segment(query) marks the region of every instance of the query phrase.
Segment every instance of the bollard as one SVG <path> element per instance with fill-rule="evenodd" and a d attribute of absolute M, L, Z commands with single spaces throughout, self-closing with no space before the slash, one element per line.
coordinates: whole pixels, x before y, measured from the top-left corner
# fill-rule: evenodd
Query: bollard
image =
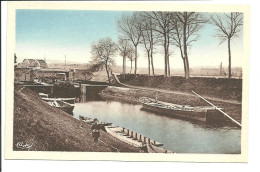
<path fill-rule="evenodd" d="M 150 145 L 150 138 L 148 138 L 148 142 Z"/>
<path fill-rule="evenodd" d="M 142 142 L 142 135 L 140 133 L 139 141 Z"/>
<path fill-rule="evenodd" d="M 146 137 L 144 137 L 144 143 L 146 143 Z"/>
<path fill-rule="evenodd" d="M 133 138 L 133 131 L 131 131 L 131 136 L 129 137 Z"/>
<path fill-rule="evenodd" d="M 139 139 L 137 137 L 137 133 L 135 133 L 135 139 Z"/>
<path fill-rule="evenodd" d="M 123 128 L 122 132 L 124 132 L 125 128 Z"/>
<path fill-rule="evenodd" d="M 129 136 L 129 129 L 127 129 L 127 136 Z"/>

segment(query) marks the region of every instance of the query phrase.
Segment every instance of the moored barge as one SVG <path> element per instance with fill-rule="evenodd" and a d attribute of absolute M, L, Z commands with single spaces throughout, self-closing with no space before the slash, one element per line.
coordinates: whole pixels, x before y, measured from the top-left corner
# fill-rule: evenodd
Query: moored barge
<path fill-rule="evenodd" d="M 216 107 L 208 106 L 195 106 L 195 107 L 188 105 L 181 105 L 165 102 L 150 98 L 146 97 L 142 97 L 138 100 L 141 102 L 142 106 L 143 109 L 158 113 L 164 115 L 176 117 L 179 117 L 192 120 L 200 121 L 210 123 L 216 123 L 223 122 L 223 115 L 219 113 Z"/>

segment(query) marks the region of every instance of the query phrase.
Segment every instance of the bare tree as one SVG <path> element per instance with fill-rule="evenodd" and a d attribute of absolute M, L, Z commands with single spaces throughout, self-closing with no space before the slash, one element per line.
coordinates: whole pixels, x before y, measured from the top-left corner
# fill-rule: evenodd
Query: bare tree
<path fill-rule="evenodd" d="M 123 68 L 122 72 L 125 76 L 126 70 L 126 59 L 128 55 L 129 57 L 129 54 L 133 53 L 134 49 L 135 48 L 131 45 L 130 45 L 129 41 L 125 39 L 119 38 L 117 46 L 118 47 L 119 53 L 123 58 Z"/>
<path fill-rule="evenodd" d="M 122 16 L 120 20 L 118 20 L 118 27 L 121 39 L 122 38 L 124 38 L 132 42 L 132 43 L 135 48 L 135 70 L 134 74 L 136 75 L 137 71 L 137 47 L 140 42 L 141 34 L 141 24 L 138 16 L 138 12 L 135 13 Z"/>
<path fill-rule="evenodd" d="M 134 52 L 135 54 L 134 50 L 134 48 L 132 51 L 127 54 L 127 57 L 131 63 L 130 74 L 132 73 L 132 64 L 135 59 L 134 56 Z"/>
<path fill-rule="evenodd" d="M 141 27 L 142 33 L 141 31 L 142 39 L 142 43 L 143 43 L 147 53 L 148 63 L 148 74 L 150 77 L 150 65 L 152 68 L 152 75 L 154 75 L 154 66 L 153 61 L 154 47 L 158 40 L 158 33 L 155 31 L 154 30 L 156 25 L 155 24 L 153 21 L 153 19 L 147 15 L 146 14 L 150 12 L 148 12 L 144 13 L 143 11 L 142 13 L 138 13 L 140 14 L 141 22 Z"/>
<path fill-rule="evenodd" d="M 93 43 L 91 53 L 92 53 L 92 57 L 96 63 L 99 68 L 103 66 L 105 67 L 109 83 L 110 83 L 109 69 L 111 69 L 111 65 L 115 64 L 114 63 L 113 56 L 115 56 L 117 49 L 117 45 L 113 42 L 111 38 L 107 37 L 107 38 L 100 39 L 97 43 Z"/>
<path fill-rule="evenodd" d="M 241 13 L 236 12 L 232 12 L 228 14 L 225 13 L 222 15 L 221 16 L 216 14 L 216 15 L 212 17 L 211 21 L 212 21 L 211 23 L 217 27 L 217 32 L 216 36 L 220 39 L 220 44 L 221 44 L 227 40 L 228 42 L 228 50 L 229 58 L 228 74 L 229 72 L 228 77 L 230 80 L 231 76 L 231 40 L 238 35 L 241 30 L 241 26 L 243 25 L 243 14 Z"/>
<path fill-rule="evenodd" d="M 174 40 L 174 45 L 178 47 L 180 50 L 181 57 L 183 60 L 185 76 L 187 80 L 190 76 L 190 72 L 188 54 L 188 49 L 191 45 L 191 43 L 198 40 L 199 36 L 198 31 L 202 28 L 203 24 L 207 22 L 207 21 L 202 14 L 203 13 L 193 12 L 174 12 L 176 13 L 171 13 L 171 23 L 174 27 L 174 29 L 171 35 L 172 35 L 172 39 Z"/>
<path fill-rule="evenodd" d="M 152 29 L 161 35 L 159 36 L 162 38 L 161 42 L 164 48 L 164 52 L 165 68 L 164 75 L 166 76 L 170 76 L 169 57 L 170 36 L 170 32 L 171 32 L 173 28 L 170 24 L 170 12 L 162 12 L 158 11 L 160 12 L 145 12 L 146 15 L 151 18 L 155 25 L 156 26 Z"/>

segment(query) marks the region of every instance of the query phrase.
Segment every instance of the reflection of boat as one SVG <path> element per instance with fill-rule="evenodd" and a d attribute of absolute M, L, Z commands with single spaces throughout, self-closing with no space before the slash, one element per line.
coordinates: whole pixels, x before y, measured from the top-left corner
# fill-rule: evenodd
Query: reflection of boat
<path fill-rule="evenodd" d="M 216 108 L 211 106 L 197 106 L 193 107 L 188 105 L 181 105 L 164 102 L 155 100 L 155 99 L 144 97 L 142 97 L 138 100 L 141 102 L 142 106 L 144 109 L 163 114 L 171 116 L 178 116 L 184 118 L 202 121 L 206 122 L 207 121 L 212 119 L 213 118 L 221 118 L 222 116 L 218 114 Z"/>
<path fill-rule="evenodd" d="M 72 112 L 74 108 L 74 106 L 66 102 L 58 100 L 53 100 L 55 101 L 49 101 L 48 103 L 52 106 L 64 111 L 68 113 L 72 113 Z"/>
<path fill-rule="evenodd" d="M 148 154 L 149 153 L 175 153 L 171 151 L 163 148 L 161 147 L 156 146 L 152 144 L 147 144 L 146 146 Z"/>
<path fill-rule="evenodd" d="M 43 96 L 42 100 L 49 102 L 56 101 L 63 101 L 68 103 L 73 104 L 75 103 L 75 99 L 77 98 L 44 98 Z"/>

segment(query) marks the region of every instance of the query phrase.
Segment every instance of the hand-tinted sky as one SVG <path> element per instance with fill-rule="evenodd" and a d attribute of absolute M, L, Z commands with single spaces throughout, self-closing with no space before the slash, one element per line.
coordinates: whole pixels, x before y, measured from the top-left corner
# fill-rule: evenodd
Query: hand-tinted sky
<path fill-rule="evenodd" d="M 59 10 L 16 10 L 16 52 L 19 62 L 26 58 L 35 58 L 42 59 L 46 57 L 47 61 L 55 60 L 56 61 L 64 61 L 65 54 L 68 61 L 82 63 L 87 63 L 91 58 L 91 43 L 105 37 L 110 37 L 115 41 L 117 41 L 117 21 L 123 13 L 127 13 L 122 11 L 109 11 Z M 213 36 L 215 32 L 215 28 L 211 25 L 208 24 L 201 29 L 199 41 L 194 42 L 189 54 L 190 66 L 192 67 L 203 66 L 218 66 L 222 62 L 224 66 L 228 66 L 228 56 L 227 43 L 219 44 L 219 40 Z M 232 66 L 241 66 L 242 64 L 243 45 L 242 32 L 240 37 L 235 39 L 232 43 Z M 174 47 L 171 47 L 172 54 L 170 60 L 171 64 L 171 68 L 182 68 L 183 66 L 178 49 Z M 138 67 L 147 67 L 147 61 L 146 54 L 141 45 L 140 45 L 138 53 L 139 53 Z M 163 53 L 158 52 L 154 57 L 154 62 L 157 68 L 163 68 L 164 62 L 163 57 Z M 121 57 L 115 57 L 117 65 L 121 65 Z"/>

